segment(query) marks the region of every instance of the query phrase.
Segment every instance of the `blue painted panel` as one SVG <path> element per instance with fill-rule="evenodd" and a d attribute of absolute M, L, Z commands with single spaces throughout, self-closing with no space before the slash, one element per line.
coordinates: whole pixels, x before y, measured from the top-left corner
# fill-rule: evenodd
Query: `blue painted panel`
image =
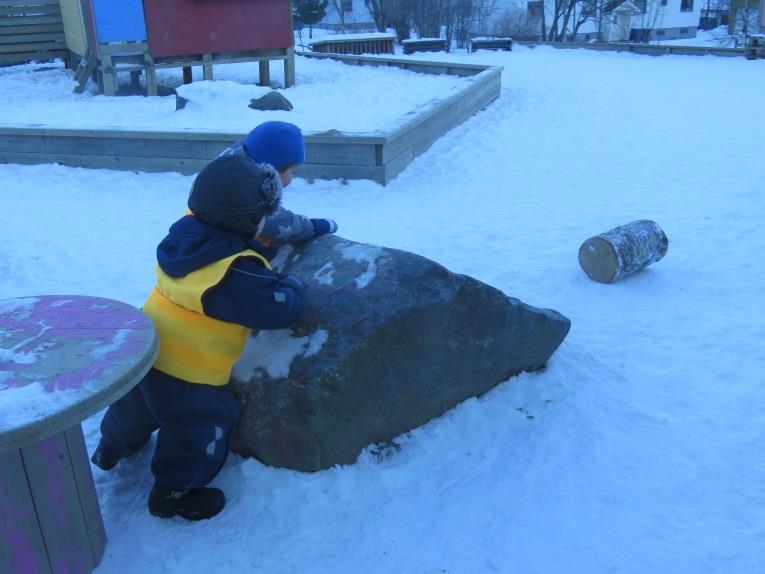
<path fill-rule="evenodd" d="M 147 37 L 142 0 L 92 0 L 97 38 L 99 43 L 134 41 L 145 41 Z"/>

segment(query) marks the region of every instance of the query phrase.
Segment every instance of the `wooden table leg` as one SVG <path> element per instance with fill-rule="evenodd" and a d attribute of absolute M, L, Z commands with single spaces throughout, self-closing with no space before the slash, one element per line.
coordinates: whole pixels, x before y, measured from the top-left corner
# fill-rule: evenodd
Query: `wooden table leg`
<path fill-rule="evenodd" d="M 106 539 L 102 518 L 81 428 L 77 426 L 30 446 L 0 454 L 0 507 L 2 511 L 0 549 L 0 572 L 87 574 L 97 566 L 103 555 Z"/>

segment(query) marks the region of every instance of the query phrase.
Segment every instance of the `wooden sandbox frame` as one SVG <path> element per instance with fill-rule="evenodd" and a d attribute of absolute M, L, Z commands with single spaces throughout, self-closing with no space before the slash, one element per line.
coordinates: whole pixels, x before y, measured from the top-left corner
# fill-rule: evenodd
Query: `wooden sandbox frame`
<path fill-rule="evenodd" d="M 467 78 L 465 85 L 443 97 L 425 103 L 389 126 L 367 133 L 336 132 L 306 133 L 306 163 L 299 168 L 296 175 L 308 179 L 369 179 L 385 185 L 444 134 L 490 104 L 500 93 L 502 67 L 413 60 L 402 58 L 301 53 L 305 57 L 334 59 L 351 65 L 399 67 L 421 73 L 458 75 Z M 27 164 L 58 163 L 71 166 L 146 171 L 176 171 L 186 174 L 196 173 L 231 143 L 242 139 L 247 133 L 223 133 L 201 130 L 182 130 L 174 131 L 121 129 L 73 129 L 20 125 L 0 126 L 0 163 L 18 163 Z"/>

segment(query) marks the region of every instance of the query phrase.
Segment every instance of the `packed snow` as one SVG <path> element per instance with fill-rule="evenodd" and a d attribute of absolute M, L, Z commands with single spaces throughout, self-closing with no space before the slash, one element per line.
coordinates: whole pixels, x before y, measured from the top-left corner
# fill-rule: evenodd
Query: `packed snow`
<path fill-rule="evenodd" d="M 151 482 L 149 447 L 109 472 L 93 469 L 109 541 L 97 574 L 252 572 L 285 573 L 683 573 L 761 573 L 765 562 L 765 321 L 765 262 L 762 257 L 765 214 L 765 120 L 760 97 L 765 91 L 765 59 L 648 55 L 519 47 L 510 52 L 427 54 L 428 58 L 504 66 L 500 99 L 441 138 L 385 188 L 370 181 L 296 181 L 285 191 L 286 207 L 311 216 L 336 219 L 340 235 L 355 241 L 408 250 L 475 277 L 533 305 L 555 309 L 572 319 L 572 330 L 544 372 L 513 377 L 482 397 L 470 399 L 384 448 L 368 448 L 355 464 L 312 473 L 271 468 L 233 454 L 213 484 L 225 490 L 228 502 L 220 516 L 199 523 L 153 518 L 145 508 Z M 192 176 L 2 164 L 3 238 L 0 250 L 0 298 L 56 293 L 105 296 L 141 306 L 153 284 L 154 248 L 172 222 L 182 215 Z M 584 239 L 637 219 L 654 219 L 671 239 L 665 258 L 610 286 L 593 282 L 578 267 L 577 252 Z M 325 98 L 321 118 L 330 128 L 361 112 L 371 116 L 395 110 L 408 96 L 408 79 L 392 85 L 383 70 L 297 60 L 297 82 L 306 89 L 326 75 L 352 76 L 355 88 L 382 96 L 373 101 Z M 6 103 L 1 121 L 52 121 L 67 107 L 47 95 L 62 88 L 37 86 L 31 71 L 26 81 L 6 81 L 13 69 L 3 69 L 0 92 Z M 113 125 L 115 114 L 129 99 L 85 95 L 87 125 Z M 138 127 L 166 112 L 165 98 L 141 100 L 145 113 L 123 111 L 125 124 Z M 83 422 L 88 449 L 96 447 L 100 415 Z"/>

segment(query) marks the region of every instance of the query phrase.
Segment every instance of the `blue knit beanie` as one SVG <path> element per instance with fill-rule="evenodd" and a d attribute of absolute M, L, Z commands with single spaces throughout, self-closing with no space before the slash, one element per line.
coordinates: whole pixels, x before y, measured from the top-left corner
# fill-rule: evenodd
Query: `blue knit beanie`
<path fill-rule="evenodd" d="M 280 170 L 291 164 L 303 164 L 305 160 L 305 147 L 303 135 L 298 127 L 290 123 L 278 121 L 269 121 L 259 125 L 252 130 L 244 140 L 244 148 L 247 154 L 260 163 L 267 163 Z"/>

